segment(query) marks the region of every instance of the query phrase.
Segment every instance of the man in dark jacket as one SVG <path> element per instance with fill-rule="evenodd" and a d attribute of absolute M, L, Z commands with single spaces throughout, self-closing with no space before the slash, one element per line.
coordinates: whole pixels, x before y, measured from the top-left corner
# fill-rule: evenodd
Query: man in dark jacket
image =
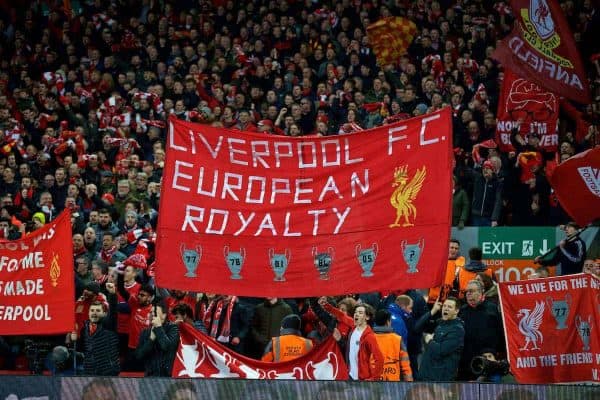
<path fill-rule="evenodd" d="M 267 298 L 263 303 L 256 306 L 251 326 L 250 334 L 252 341 L 250 351 L 250 356 L 257 359 L 261 358 L 265 349 L 271 338 L 279 335 L 282 320 L 286 316 L 292 314 L 292 308 L 280 299 L 276 298 Z"/>
<path fill-rule="evenodd" d="M 559 246 L 543 258 L 539 256 L 535 258 L 535 262 L 544 265 L 555 265 L 560 264 L 560 275 L 567 275 L 581 273 L 587 252 L 585 243 L 577 234 L 580 227 L 574 222 L 569 222 L 565 227 L 566 238 L 560 241 Z"/>
<path fill-rule="evenodd" d="M 474 380 L 478 377 L 471 372 L 471 362 L 474 357 L 482 354 L 484 349 L 492 349 L 494 355 L 503 348 L 503 328 L 500 314 L 497 305 L 484 298 L 484 289 L 483 284 L 478 280 L 473 280 L 468 283 L 466 290 L 466 303 L 460 309 L 458 316 L 464 323 L 465 337 L 464 346 L 459 368 L 459 380 Z"/>
<path fill-rule="evenodd" d="M 459 310 L 459 300 L 453 297 L 448 297 L 442 305 L 438 302 L 435 303 L 431 311 L 427 313 L 417 322 L 416 327 L 417 331 L 423 331 L 432 318 L 441 308 L 442 312 L 441 320 L 437 320 L 434 332 L 425 334 L 424 339 L 426 346 L 423 354 L 418 376 L 420 381 L 451 381 L 455 380 L 464 343 L 465 332 L 462 320 L 457 318 Z"/>
<path fill-rule="evenodd" d="M 485 161 L 482 168 L 482 172 L 476 175 L 474 183 L 472 205 L 471 210 L 473 226 L 497 226 L 502 207 L 502 198 L 503 182 L 496 177 L 494 171 L 491 161 Z"/>
<path fill-rule="evenodd" d="M 173 364 L 179 343 L 179 333 L 178 326 L 167 319 L 167 311 L 164 302 L 158 302 L 153 305 L 151 327 L 143 330 L 140 335 L 140 339 L 135 354 L 137 359 L 145 365 L 145 376 L 159 376 L 170 377 Z"/>
<path fill-rule="evenodd" d="M 84 354 L 83 368 L 86 375 L 117 376 L 120 371 L 120 367 L 118 342 L 118 335 L 116 332 L 116 297 L 114 293 L 114 284 L 108 284 L 109 290 L 109 306 L 107 310 L 106 304 L 99 301 L 96 301 L 91 304 L 89 310 L 89 318 L 85 323 L 80 334 L 81 339 L 78 343 Z M 70 335 L 73 341 L 77 339 L 77 335 L 74 333 Z"/>

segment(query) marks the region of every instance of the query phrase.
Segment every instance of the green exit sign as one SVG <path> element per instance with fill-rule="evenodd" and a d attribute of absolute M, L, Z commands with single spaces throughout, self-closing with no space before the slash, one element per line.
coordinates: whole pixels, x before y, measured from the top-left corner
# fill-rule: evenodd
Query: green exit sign
<path fill-rule="evenodd" d="M 521 227 L 517 229 L 510 227 L 484 227 L 479 229 L 478 240 L 478 245 L 482 249 L 484 259 L 532 259 L 543 254 L 553 248 L 556 243 L 556 229 L 553 227 Z"/>

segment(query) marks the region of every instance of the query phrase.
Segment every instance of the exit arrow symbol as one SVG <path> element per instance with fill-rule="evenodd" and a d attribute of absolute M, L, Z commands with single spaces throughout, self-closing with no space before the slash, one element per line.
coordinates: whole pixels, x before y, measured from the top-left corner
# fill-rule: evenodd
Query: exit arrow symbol
<path fill-rule="evenodd" d="M 541 253 L 539 254 L 544 254 L 550 250 L 547 246 L 547 239 L 543 239 L 543 244 L 539 251 Z"/>

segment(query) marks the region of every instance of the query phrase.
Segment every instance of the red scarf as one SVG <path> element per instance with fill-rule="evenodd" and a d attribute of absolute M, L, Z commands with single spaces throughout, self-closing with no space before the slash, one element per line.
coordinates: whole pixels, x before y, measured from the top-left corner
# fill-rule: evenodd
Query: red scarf
<path fill-rule="evenodd" d="M 229 343 L 231 317 L 233 308 L 237 300 L 237 296 L 233 296 L 228 300 L 224 297 L 220 297 L 212 301 L 209 306 L 204 315 L 203 321 L 208 330 L 210 336 L 217 339 L 218 342 Z M 220 334 L 217 336 L 221 316 L 224 306 L 227 306 L 227 312 Z"/>
<path fill-rule="evenodd" d="M 90 330 L 90 336 L 93 336 L 95 333 L 97 329 L 97 324 L 95 323 L 90 323 L 89 332 Z"/>
<path fill-rule="evenodd" d="M 100 253 L 100 257 L 104 262 L 109 263 L 110 263 L 112 257 L 115 253 L 117 249 L 116 245 L 113 246 L 107 250 L 101 249 Z"/>

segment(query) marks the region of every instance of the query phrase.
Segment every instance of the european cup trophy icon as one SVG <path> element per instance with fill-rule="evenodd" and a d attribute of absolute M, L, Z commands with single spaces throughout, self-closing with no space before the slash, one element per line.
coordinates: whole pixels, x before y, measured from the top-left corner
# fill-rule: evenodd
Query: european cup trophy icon
<path fill-rule="evenodd" d="M 578 314 L 575 319 L 576 327 L 579 335 L 583 343 L 583 351 L 590 351 L 590 336 L 592 327 L 591 314 L 587 320 L 583 320 Z"/>
<path fill-rule="evenodd" d="M 333 247 L 328 247 L 327 251 L 319 253 L 317 247 L 313 247 L 312 252 L 313 257 L 315 266 L 319 274 L 319 279 L 324 280 L 329 280 L 329 273 L 332 263 L 334 259 L 334 251 Z"/>
<path fill-rule="evenodd" d="M 415 244 L 408 244 L 406 240 L 401 241 L 401 247 L 403 254 L 404 259 L 409 268 L 407 272 L 410 273 L 414 273 L 418 272 L 417 266 L 424 248 L 425 240 L 421 239 Z"/>
<path fill-rule="evenodd" d="M 274 281 L 280 282 L 285 281 L 284 275 L 286 271 L 290 261 L 291 257 L 291 253 L 289 249 L 285 249 L 283 254 L 275 253 L 273 248 L 270 248 L 268 251 L 270 265 L 275 275 Z"/>
<path fill-rule="evenodd" d="M 557 323 L 556 330 L 562 330 L 567 328 L 566 321 L 567 321 L 571 304 L 571 296 L 567 293 L 565 296 L 564 300 L 555 300 L 550 297 L 547 298 L 546 303 L 550 308 L 553 316 Z"/>
<path fill-rule="evenodd" d="M 187 271 L 185 275 L 187 277 L 196 277 L 196 271 L 201 259 L 202 255 L 202 246 L 198 245 L 193 249 L 186 249 L 183 243 L 180 246 L 180 253 L 185 267 Z"/>
<path fill-rule="evenodd" d="M 374 275 L 372 271 L 374 266 L 375 261 L 378 253 L 378 247 L 377 243 L 373 243 L 372 247 L 363 249 L 361 248 L 361 244 L 357 244 L 355 248 L 356 254 L 357 259 L 363 271 L 361 275 L 363 277 L 371 277 Z"/>
<path fill-rule="evenodd" d="M 240 273 L 242 269 L 245 258 L 246 253 L 244 248 L 240 248 L 240 252 L 229 251 L 229 246 L 225 245 L 224 248 L 224 255 L 226 263 L 231 273 L 230 279 L 237 280 L 242 279 Z"/>

